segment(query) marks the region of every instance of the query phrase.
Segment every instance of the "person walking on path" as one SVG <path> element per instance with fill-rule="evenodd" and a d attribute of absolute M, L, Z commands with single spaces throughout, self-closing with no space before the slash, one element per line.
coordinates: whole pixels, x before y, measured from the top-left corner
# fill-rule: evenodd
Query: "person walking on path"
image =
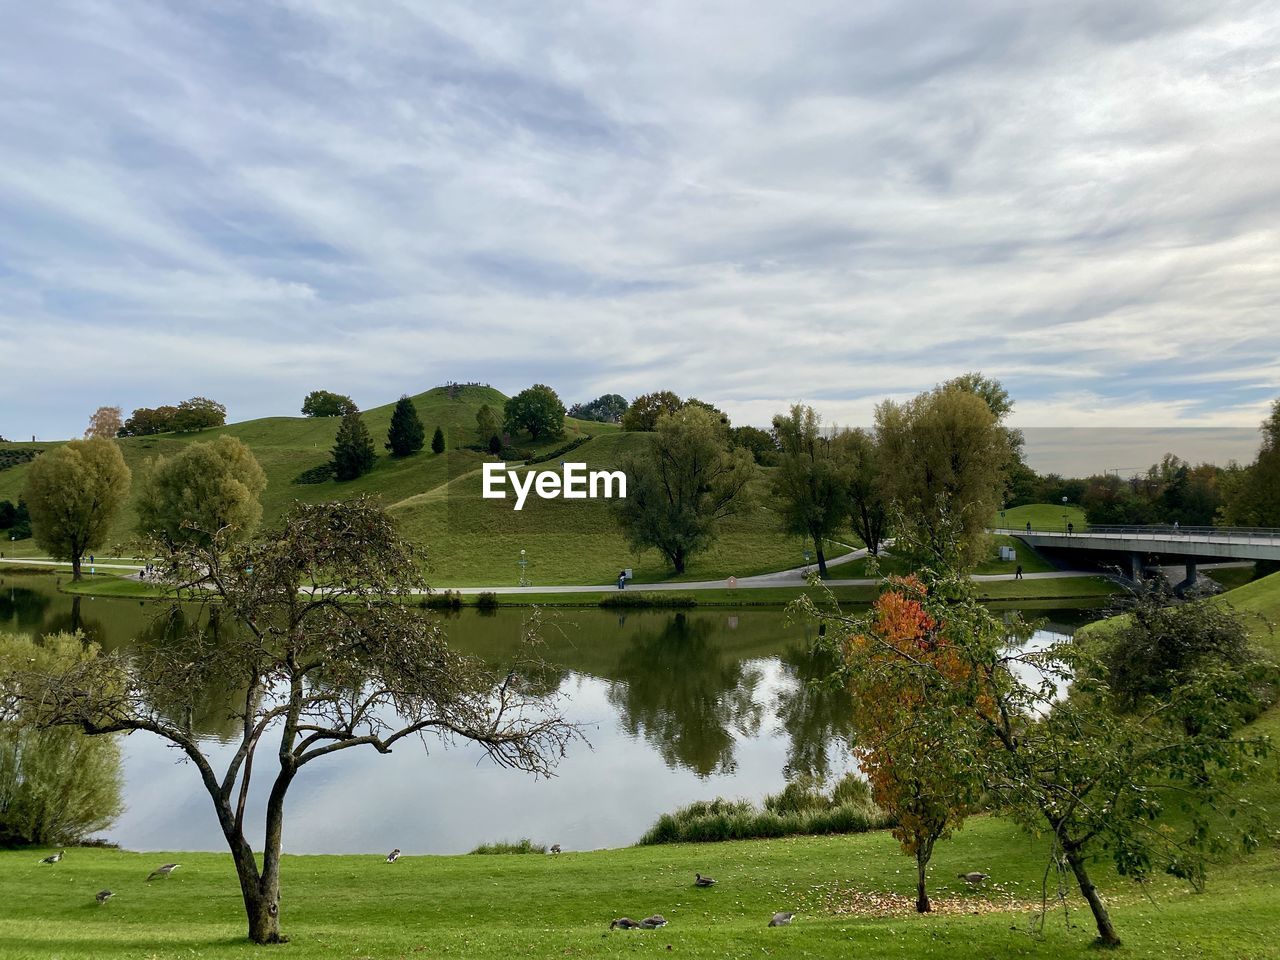
<path fill-rule="evenodd" d="M 1016 566 L 1015 575 L 1015 580 L 1023 580 L 1023 568 L 1020 564 Z"/>
<path fill-rule="evenodd" d="M 626 575 L 625 570 L 619 572 L 617 583 L 618 589 L 621 590 L 625 589 Z"/>
<path fill-rule="evenodd" d="M 1068 535 L 1073 535 L 1074 531 L 1074 523 L 1069 521 L 1067 528 Z"/>

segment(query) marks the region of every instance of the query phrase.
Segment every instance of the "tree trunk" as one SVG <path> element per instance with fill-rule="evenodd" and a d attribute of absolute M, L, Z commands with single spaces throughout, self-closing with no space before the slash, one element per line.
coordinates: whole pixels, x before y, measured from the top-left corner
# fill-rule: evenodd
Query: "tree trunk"
<path fill-rule="evenodd" d="M 1078 850 L 1067 850 L 1066 856 L 1075 876 L 1080 890 L 1089 905 L 1095 920 L 1098 932 L 1098 945 L 1108 947 L 1117 947 L 1121 945 L 1121 941 L 1117 934 L 1104 904 L 1088 874 L 1086 865 Z"/>
<path fill-rule="evenodd" d="M 281 936 L 279 926 L 279 900 L 278 877 L 274 883 L 269 883 L 265 876 L 256 891 L 245 897 L 245 904 L 249 925 L 249 939 L 254 943 L 262 945 L 284 943 L 288 939 Z"/>
<path fill-rule="evenodd" d="M 931 904 L 927 893 L 926 882 L 926 873 L 931 851 L 926 850 L 922 845 L 917 851 L 916 855 L 917 863 L 917 899 L 916 908 L 919 913 L 931 912 Z"/>
<path fill-rule="evenodd" d="M 73 576 L 73 581 L 79 581 L 82 579 L 81 566 L 82 557 L 78 554 L 73 554 L 72 558 Z"/>
<path fill-rule="evenodd" d="M 815 550 L 819 574 L 820 578 L 826 579 L 828 573 L 825 555 L 821 544 L 822 540 L 815 538 Z"/>
<path fill-rule="evenodd" d="M 678 549 L 673 552 L 672 559 L 675 574 L 682 574 L 685 570 L 685 555 L 683 549 Z"/>

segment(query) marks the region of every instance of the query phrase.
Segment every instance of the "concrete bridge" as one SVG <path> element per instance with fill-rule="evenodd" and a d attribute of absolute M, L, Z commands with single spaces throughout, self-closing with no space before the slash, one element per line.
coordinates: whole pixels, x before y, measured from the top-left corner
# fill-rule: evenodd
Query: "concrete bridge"
<path fill-rule="evenodd" d="M 994 532 L 1018 537 L 1038 551 L 1051 555 L 1060 551 L 1063 558 L 1082 559 L 1120 567 L 1128 577 L 1136 581 L 1149 564 L 1185 565 L 1187 574 L 1183 586 L 1195 582 L 1197 564 L 1244 560 L 1280 562 L 1280 529 L 1215 527 L 1184 527 L 1161 525 L 1135 526 L 1105 526 L 1083 525 L 1074 529 L 999 529 Z"/>

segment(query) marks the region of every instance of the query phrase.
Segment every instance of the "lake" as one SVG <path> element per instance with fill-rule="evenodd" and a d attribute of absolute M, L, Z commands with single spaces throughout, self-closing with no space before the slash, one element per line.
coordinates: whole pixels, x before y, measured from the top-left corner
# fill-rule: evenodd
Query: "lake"
<path fill-rule="evenodd" d="M 707 609 L 613 613 L 595 609 L 549 610 L 545 657 L 554 668 L 568 719 L 582 726 L 590 745 L 576 743 L 551 780 L 493 767 L 476 747 L 405 742 L 389 756 L 358 748 L 305 766 L 289 793 L 284 848 L 296 854 L 383 852 L 399 846 L 406 854 L 467 852 L 481 842 L 524 837 L 577 850 L 632 844 L 660 814 L 697 799 L 720 796 L 758 801 L 801 773 L 840 775 L 853 767 L 844 744 L 848 706 L 843 694 L 809 684 L 826 670 L 809 651 L 814 628 L 776 609 Z M 131 850 L 225 850 L 207 794 L 180 753 L 153 736 L 137 733 L 122 737 L 126 811 L 106 836 Z M 135 600 L 73 597 L 60 593 L 52 575 L 0 575 L 0 631 L 34 634 L 80 629 L 107 649 L 127 647 L 150 626 L 154 607 Z M 528 611 L 508 607 L 487 615 L 472 609 L 443 617 L 450 643 L 458 650 L 498 663 L 516 649 Z M 219 759 L 232 753 L 224 702 L 191 704 L 207 751 Z M 1026 612 L 1046 622 L 1033 643 L 1068 632 L 1098 615 L 1090 609 L 1040 609 Z M 259 821 L 268 777 L 257 778 L 251 802 Z"/>

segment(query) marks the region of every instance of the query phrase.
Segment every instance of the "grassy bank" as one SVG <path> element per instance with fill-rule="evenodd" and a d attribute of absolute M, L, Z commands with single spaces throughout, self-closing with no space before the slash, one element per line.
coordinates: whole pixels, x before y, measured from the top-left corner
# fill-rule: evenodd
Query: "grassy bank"
<path fill-rule="evenodd" d="M 940 913 L 921 917 L 910 912 L 912 869 L 888 833 L 695 845 L 669 845 L 551 856 L 522 855 L 413 857 L 388 865 L 380 855 L 285 857 L 282 924 L 293 941 L 281 948 L 256 948 L 244 943 L 238 891 L 227 855 L 72 850 L 57 867 L 37 866 L 38 851 L 0 852 L 0 958 L 210 958 L 457 957 L 461 958 L 663 956 L 715 958 L 752 956 L 914 958 L 1082 958 L 1090 956 L 1091 925 L 1080 901 L 1069 900 L 1069 926 L 1060 910 L 1048 917 L 1042 938 L 1029 933 L 1045 867 L 1043 847 L 1000 820 L 982 817 L 937 849 L 931 873 Z M 1274 935 L 1274 900 L 1280 892 L 1280 856 L 1268 851 L 1217 874 L 1204 895 L 1192 895 L 1172 880 L 1154 883 L 1151 902 L 1129 883 L 1103 878 L 1129 958 L 1280 958 Z M 662 931 L 608 932 L 611 918 L 657 912 L 671 921 Z M 974 868 L 991 873 L 993 885 L 982 894 L 968 890 L 955 874 Z M 156 864 L 175 860 L 183 864 L 168 880 L 146 883 L 144 878 Z M 799 913 L 789 928 L 767 929 L 769 915 L 783 909 Z M 718 880 L 709 891 L 691 887 L 695 870 Z M 116 891 L 115 899 L 99 908 L 92 897 L 103 887 Z"/>

